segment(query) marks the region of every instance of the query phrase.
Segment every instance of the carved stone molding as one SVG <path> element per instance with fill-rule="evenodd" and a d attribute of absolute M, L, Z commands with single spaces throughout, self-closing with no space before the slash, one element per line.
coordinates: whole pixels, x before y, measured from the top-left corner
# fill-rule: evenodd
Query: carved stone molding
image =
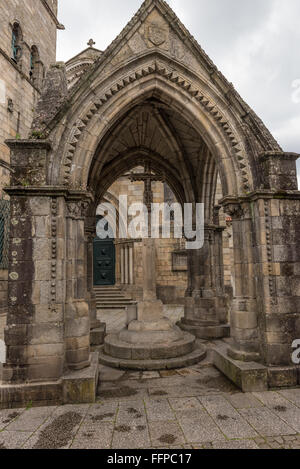
<path fill-rule="evenodd" d="M 97 118 L 101 108 L 107 104 L 114 96 L 131 84 L 142 79 L 147 76 L 152 75 L 157 75 L 169 81 L 182 90 L 184 90 L 189 96 L 200 104 L 205 113 L 213 119 L 222 132 L 230 146 L 233 154 L 240 169 L 241 188 L 244 192 L 250 190 L 250 173 L 244 148 L 237 133 L 233 128 L 229 121 L 224 116 L 217 105 L 210 97 L 206 97 L 203 91 L 198 89 L 189 81 L 184 78 L 175 70 L 167 69 L 166 65 L 156 61 L 140 70 L 132 73 L 127 77 L 119 80 L 108 89 L 101 96 L 97 97 L 91 105 L 89 110 L 76 121 L 70 133 L 66 147 L 63 160 L 63 184 L 68 185 L 70 178 L 75 153 L 80 140 L 85 130 L 94 117 Z"/>

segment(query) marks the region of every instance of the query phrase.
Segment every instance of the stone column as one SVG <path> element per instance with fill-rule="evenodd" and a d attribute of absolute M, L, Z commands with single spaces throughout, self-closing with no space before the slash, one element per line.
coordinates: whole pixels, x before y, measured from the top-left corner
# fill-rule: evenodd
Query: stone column
<path fill-rule="evenodd" d="M 250 203 L 245 201 L 243 204 L 229 204 L 224 207 L 226 211 L 232 218 L 234 253 L 234 271 L 235 289 L 231 317 L 231 335 L 233 340 L 233 344 L 228 351 L 229 356 L 237 360 L 244 361 L 259 361 L 260 355 L 258 329 L 258 320 L 255 281 L 254 260 L 254 253 L 253 249 L 255 237 L 253 231 L 253 225 L 251 207 Z"/>
<path fill-rule="evenodd" d="M 97 319 L 97 304 L 96 295 L 94 290 L 93 267 L 93 241 L 95 237 L 94 228 L 86 228 L 85 232 L 86 248 L 85 264 L 86 268 L 87 282 L 87 302 L 89 306 L 90 324 L 90 346 L 98 346 L 103 344 L 104 339 L 106 331 L 106 324 Z"/>
<path fill-rule="evenodd" d="M 66 306 L 65 319 L 65 334 L 66 360 L 69 368 L 78 370 L 89 366 L 90 354 L 90 326 L 89 305 L 86 300 L 87 298 L 86 259 L 85 254 L 86 250 L 84 230 L 84 226 L 85 214 L 89 203 L 75 196 L 67 201 L 67 240 L 66 244 L 67 258 Z"/>
<path fill-rule="evenodd" d="M 97 327 L 98 325 L 97 317 L 96 298 L 93 287 L 93 243 L 94 235 L 93 231 L 85 230 L 86 248 L 86 261 L 87 283 L 87 302 L 89 303 L 90 315 L 90 322 L 91 330 Z"/>
<path fill-rule="evenodd" d="M 134 281 L 134 273 L 133 268 L 134 270 L 133 259 L 133 244 L 130 244 L 129 249 L 129 281 L 130 285 L 133 285 Z"/>
<path fill-rule="evenodd" d="M 129 283 L 129 248 L 127 244 L 125 244 L 124 247 L 125 266 L 124 271 L 125 269 L 125 282 L 124 282 L 127 286 Z"/>
<path fill-rule="evenodd" d="M 201 249 L 188 251 L 188 287 L 185 299 L 185 315 L 179 324 L 182 329 L 187 331 L 202 339 L 215 339 L 229 336 L 229 327 L 227 323 L 226 298 L 224 291 L 224 284 L 220 277 L 217 282 L 215 277 L 217 273 L 215 264 L 217 255 L 222 256 L 222 249 L 220 249 L 220 227 L 216 225 L 205 225 L 204 245 Z M 220 257 L 217 261 L 218 266 L 222 265 L 222 260 Z"/>

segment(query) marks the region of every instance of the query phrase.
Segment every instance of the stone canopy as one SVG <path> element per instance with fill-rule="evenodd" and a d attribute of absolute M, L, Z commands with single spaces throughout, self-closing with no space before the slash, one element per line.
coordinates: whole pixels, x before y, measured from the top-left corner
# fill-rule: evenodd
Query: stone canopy
<path fill-rule="evenodd" d="M 294 385 L 298 383 L 298 370 L 291 361 L 291 343 L 300 336 L 300 246 L 297 234 L 300 226 L 300 206 L 296 172 L 296 154 L 285 153 L 258 117 L 216 67 L 166 3 L 161 0 L 146 0 L 122 32 L 103 53 L 96 53 L 86 61 L 78 76 L 68 81 L 74 70 L 62 63 L 53 65 L 47 75 L 28 140 L 9 141 L 13 172 L 8 193 L 12 199 L 8 321 L 6 330 L 7 360 L 3 370 L 1 394 L 4 402 L 22 401 L 27 390 L 38 400 L 58 400 L 50 385 L 63 379 L 65 369 L 78 371 L 90 365 L 90 330 L 98 328 L 91 287 L 86 280 L 86 267 L 92 226 L 98 204 L 109 187 L 120 175 L 148 160 L 155 171 L 163 174 L 180 203 L 205 203 L 205 248 L 188 254 L 188 287 L 185 298 L 185 316 L 180 325 L 185 332 L 206 340 L 229 336 L 228 315 L 222 273 L 222 230 L 215 218 L 215 195 L 218 176 L 221 180 L 223 196 L 219 203 L 233 220 L 235 293 L 230 321 L 232 340 L 229 350 L 216 349 L 216 365 L 244 390 L 262 389 L 276 385 Z"/>

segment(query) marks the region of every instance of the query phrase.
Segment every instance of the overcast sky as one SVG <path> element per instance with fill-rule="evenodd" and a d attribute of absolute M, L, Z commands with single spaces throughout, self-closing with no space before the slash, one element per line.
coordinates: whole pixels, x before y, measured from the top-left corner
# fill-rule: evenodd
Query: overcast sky
<path fill-rule="evenodd" d="M 192 34 L 227 78 L 236 88 L 249 105 L 257 112 L 285 150 L 300 153 L 300 0 L 168 0 L 169 4 Z M 142 4 L 142 0 L 59 0 L 59 19 L 67 29 L 58 33 L 58 60 L 65 61 L 87 47 L 87 41 L 91 38 L 95 39 L 97 49 L 104 50 L 120 32 Z M 300 160 L 298 169 L 300 181 Z"/>

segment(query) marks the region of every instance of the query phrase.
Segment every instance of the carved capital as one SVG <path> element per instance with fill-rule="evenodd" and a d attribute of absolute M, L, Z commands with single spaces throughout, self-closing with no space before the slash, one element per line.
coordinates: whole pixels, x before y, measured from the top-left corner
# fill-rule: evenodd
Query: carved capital
<path fill-rule="evenodd" d="M 67 215 L 69 218 L 76 219 L 85 219 L 90 203 L 90 201 L 86 200 L 73 200 L 71 201 L 67 201 Z"/>
<path fill-rule="evenodd" d="M 224 209 L 225 213 L 230 216 L 233 220 L 243 218 L 244 214 L 244 211 L 242 206 L 240 205 L 242 204 L 237 203 L 233 204 L 233 203 L 225 206 Z"/>

